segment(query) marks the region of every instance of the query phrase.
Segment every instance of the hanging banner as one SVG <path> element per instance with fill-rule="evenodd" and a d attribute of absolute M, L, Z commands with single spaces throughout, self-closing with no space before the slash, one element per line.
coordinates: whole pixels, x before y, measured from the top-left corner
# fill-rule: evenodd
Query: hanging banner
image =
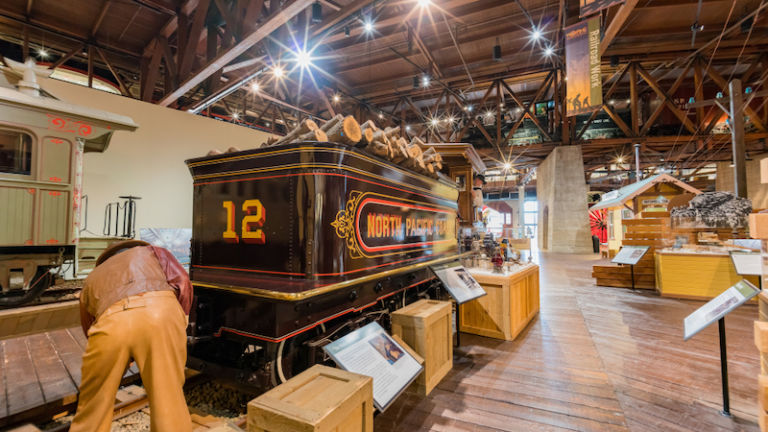
<path fill-rule="evenodd" d="M 592 112 L 602 106 L 602 82 L 600 66 L 600 16 L 581 22 L 565 29 L 566 68 L 567 80 L 566 105 L 567 109 L 567 115 L 570 116 Z"/>
<path fill-rule="evenodd" d="M 612 6 L 617 4 L 621 4 L 625 2 L 625 0 L 580 0 L 580 17 L 582 18 L 591 15 L 604 9 Z"/>

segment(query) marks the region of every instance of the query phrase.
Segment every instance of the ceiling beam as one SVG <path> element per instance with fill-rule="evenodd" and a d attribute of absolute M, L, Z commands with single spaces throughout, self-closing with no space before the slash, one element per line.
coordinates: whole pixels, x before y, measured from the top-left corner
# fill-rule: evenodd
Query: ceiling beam
<path fill-rule="evenodd" d="M 187 92 L 224 67 L 247 50 L 284 24 L 314 2 L 314 0 L 291 0 L 274 13 L 270 15 L 262 25 L 246 36 L 238 43 L 227 49 L 205 64 L 200 70 L 184 80 L 177 88 L 166 95 L 157 103 L 162 106 L 168 106 Z"/>
<path fill-rule="evenodd" d="M 90 33 L 91 37 L 95 36 L 99 29 L 109 7 L 112 0 L 105 0 L 103 3 L 98 15 L 91 29 Z"/>
<path fill-rule="evenodd" d="M 640 0 L 627 0 L 620 8 L 606 30 L 600 44 L 600 55 L 602 56 L 624 25 L 637 4 Z"/>

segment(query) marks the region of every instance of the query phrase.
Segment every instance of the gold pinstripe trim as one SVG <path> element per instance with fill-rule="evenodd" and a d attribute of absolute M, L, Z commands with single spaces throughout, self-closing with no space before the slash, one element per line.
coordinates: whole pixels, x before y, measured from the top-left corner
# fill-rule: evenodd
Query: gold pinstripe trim
<path fill-rule="evenodd" d="M 227 291 L 245 295 L 281 300 L 296 301 L 323 294 L 336 290 L 412 271 L 419 270 L 426 267 L 460 259 L 473 253 L 472 251 L 463 253 L 410 265 L 348 280 L 334 284 L 320 287 L 298 293 L 287 293 L 257 288 L 251 288 L 212 283 L 192 281 L 193 285 L 208 288 Z"/>
<path fill-rule="evenodd" d="M 334 153 L 349 154 L 358 158 L 368 161 L 377 165 L 382 165 L 381 161 L 372 158 L 366 155 L 341 149 L 321 147 L 296 147 L 298 148 L 277 150 L 262 153 L 238 156 L 234 156 L 212 160 L 196 162 L 187 165 L 193 167 L 216 164 L 224 162 L 259 158 L 277 154 L 297 152 L 316 152 L 320 151 Z M 451 186 L 443 184 L 436 180 L 427 177 L 419 176 L 413 173 L 403 169 L 394 164 L 388 167 L 396 171 L 414 178 L 421 180 L 427 179 L 447 187 Z M 339 165 L 333 165 L 335 168 Z"/>
<path fill-rule="evenodd" d="M 194 181 L 202 180 L 220 177 L 227 177 L 268 172 L 281 171 L 296 168 L 321 168 L 340 169 L 376 179 L 384 182 L 396 184 L 400 186 L 418 190 L 436 197 L 440 199 L 451 201 L 447 198 L 441 197 L 432 190 L 419 187 L 411 184 L 395 181 L 389 178 L 380 176 L 361 170 L 347 166 L 342 166 L 335 164 L 290 164 L 288 165 L 273 166 L 268 168 L 234 171 L 221 172 L 213 174 L 202 175 L 193 177 Z M 450 190 L 452 186 L 442 184 L 440 185 Z"/>

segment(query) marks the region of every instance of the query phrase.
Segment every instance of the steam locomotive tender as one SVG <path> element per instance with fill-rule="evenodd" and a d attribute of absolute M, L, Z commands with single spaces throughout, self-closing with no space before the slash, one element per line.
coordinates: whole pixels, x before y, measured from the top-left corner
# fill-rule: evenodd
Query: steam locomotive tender
<path fill-rule="evenodd" d="M 340 144 L 311 142 L 285 145 L 187 160 L 194 182 L 193 233 L 190 273 L 195 293 L 195 304 L 190 317 L 188 361 L 190 367 L 256 387 L 268 389 L 313 364 L 326 361 L 321 346 L 375 319 L 388 327 L 389 313 L 416 299 L 441 295 L 440 286 L 429 266 L 458 259 L 457 226 L 457 189 L 451 183 L 417 174 L 354 148 Z"/>

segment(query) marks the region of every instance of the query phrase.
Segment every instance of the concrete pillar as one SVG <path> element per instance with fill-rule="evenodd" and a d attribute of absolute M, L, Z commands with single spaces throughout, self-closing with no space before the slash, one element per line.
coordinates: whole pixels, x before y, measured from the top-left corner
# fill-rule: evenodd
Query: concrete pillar
<path fill-rule="evenodd" d="M 557 146 L 537 169 L 536 175 L 537 199 L 539 204 L 538 211 L 538 242 L 540 250 L 568 253 L 592 253 L 592 248 L 588 214 L 587 197 L 588 188 L 585 179 L 581 146 Z"/>

